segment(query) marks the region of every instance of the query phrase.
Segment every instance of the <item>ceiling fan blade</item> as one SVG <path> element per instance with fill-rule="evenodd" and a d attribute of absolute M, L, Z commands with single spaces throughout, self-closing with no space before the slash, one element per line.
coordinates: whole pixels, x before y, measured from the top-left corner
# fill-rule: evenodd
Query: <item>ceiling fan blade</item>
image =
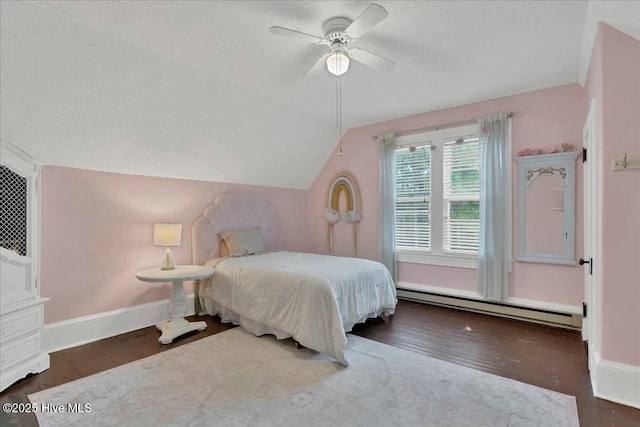
<path fill-rule="evenodd" d="M 345 31 L 347 35 L 354 39 L 358 38 L 370 30 L 381 21 L 388 16 L 388 12 L 383 7 L 376 4 L 371 4 L 350 24 Z"/>
<path fill-rule="evenodd" d="M 395 66 L 394 62 L 390 60 L 367 51 L 359 48 L 353 48 L 348 51 L 348 56 L 353 59 L 359 62 L 372 68 L 378 69 L 386 72 L 391 70 Z"/>
<path fill-rule="evenodd" d="M 327 44 L 326 39 L 321 37 L 316 36 L 293 30 L 282 27 L 277 26 L 273 26 L 269 28 L 269 32 L 273 34 L 278 35 L 294 38 L 302 39 L 312 43 L 319 44 Z"/>
<path fill-rule="evenodd" d="M 327 69 L 326 62 L 326 61 L 328 57 L 331 53 L 327 53 L 320 57 L 320 58 L 309 71 L 305 74 L 305 78 L 314 78 L 320 76 Z"/>

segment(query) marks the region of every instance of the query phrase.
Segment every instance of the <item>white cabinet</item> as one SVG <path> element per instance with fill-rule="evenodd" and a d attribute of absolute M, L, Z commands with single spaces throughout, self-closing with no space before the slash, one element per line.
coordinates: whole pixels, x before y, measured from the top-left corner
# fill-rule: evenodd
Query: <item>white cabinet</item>
<path fill-rule="evenodd" d="M 39 196 L 38 192 L 39 164 L 19 148 L 3 139 L 0 144 L 0 289 L 0 392 L 28 374 L 41 372 L 49 368 L 49 355 L 42 351 L 43 307 L 47 299 L 40 297 L 39 280 Z"/>

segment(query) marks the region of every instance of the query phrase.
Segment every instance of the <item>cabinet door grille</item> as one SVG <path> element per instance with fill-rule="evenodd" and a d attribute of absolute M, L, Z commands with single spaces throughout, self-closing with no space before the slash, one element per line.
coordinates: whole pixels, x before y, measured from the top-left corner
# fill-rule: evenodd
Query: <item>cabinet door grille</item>
<path fill-rule="evenodd" d="M 0 234 L 0 247 L 14 251 L 20 255 L 25 257 L 29 253 L 27 224 L 28 222 L 28 197 L 27 178 L 21 176 L 4 166 L 0 166 L 0 217 L 1 221 Z"/>

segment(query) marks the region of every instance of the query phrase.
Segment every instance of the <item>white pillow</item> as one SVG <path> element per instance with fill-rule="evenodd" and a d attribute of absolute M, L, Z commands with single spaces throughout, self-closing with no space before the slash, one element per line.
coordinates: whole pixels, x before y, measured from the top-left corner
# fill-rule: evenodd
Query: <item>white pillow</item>
<path fill-rule="evenodd" d="M 226 245 L 228 251 L 228 255 L 232 257 L 236 257 L 264 252 L 266 249 L 266 243 L 259 227 L 253 227 L 255 228 L 240 229 L 224 231 L 220 235 Z"/>

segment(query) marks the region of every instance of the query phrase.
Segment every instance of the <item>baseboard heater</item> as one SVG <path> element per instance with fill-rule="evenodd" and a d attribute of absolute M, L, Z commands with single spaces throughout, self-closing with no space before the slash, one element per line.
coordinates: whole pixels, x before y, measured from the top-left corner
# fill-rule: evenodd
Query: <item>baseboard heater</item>
<path fill-rule="evenodd" d="M 397 291 L 398 298 L 406 300 L 453 308 L 531 322 L 552 326 L 565 328 L 575 330 L 580 330 L 582 323 L 582 315 L 574 313 L 570 313 L 512 305 L 512 304 L 478 300 L 457 296 L 444 295 L 426 291 L 411 290 L 398 288 Z"/>

